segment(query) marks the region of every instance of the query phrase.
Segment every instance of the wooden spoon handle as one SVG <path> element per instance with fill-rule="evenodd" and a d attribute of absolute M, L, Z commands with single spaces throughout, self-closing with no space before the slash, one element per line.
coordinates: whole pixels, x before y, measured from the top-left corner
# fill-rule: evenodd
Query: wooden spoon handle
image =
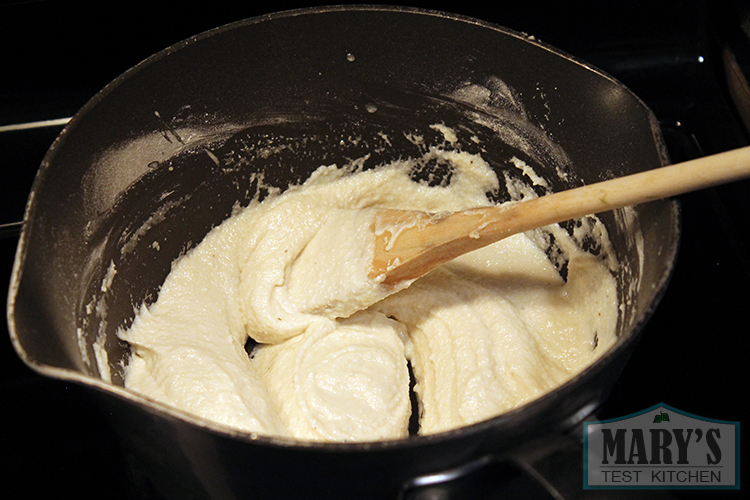
<path fill-rule="evenodd" d="M 660 199 L 742 179 L 750 176 L 750 146 L 743 148 L 560 192 L 525 201 L 469 210 L 442 216 L 438 214 L 426 220 L 426 214 L 421 222 L 399 232 L 395 238 L 390 235 L 377 235 L 372 277 L 386 274 L 384 283 L 389 284 L 417 278 L 441 264 L 463 254 L 490 244 L 517 233 L 575 218 Z"/>
<path fill-rule="evenodd" d="M 750 146 L 743 148 L 664 167 L 601 182 L 546 196 L 530 201 L 542 205 L 551 212 L 547 217 L 552 224 L 573 218 L 665 198 L 742 179 L 750 176 Z"/>

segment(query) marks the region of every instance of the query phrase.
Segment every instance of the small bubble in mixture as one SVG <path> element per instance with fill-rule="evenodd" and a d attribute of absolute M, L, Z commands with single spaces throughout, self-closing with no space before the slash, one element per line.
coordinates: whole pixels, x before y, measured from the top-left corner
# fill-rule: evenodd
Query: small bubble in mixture
<path fill-rule="evenodd" d="M 357 59 L 356 58 L 353 53 L 347 53 L 346 57 L 347 61 L 352 62 L 353 62 Z"/>
<path fill-rule="evenodd" d="M 365 106 L 366 111 L 370 113 L 374 113 L 377 112 L 378 109 L 376 105 L 372 103 L 366 103 Z"/>

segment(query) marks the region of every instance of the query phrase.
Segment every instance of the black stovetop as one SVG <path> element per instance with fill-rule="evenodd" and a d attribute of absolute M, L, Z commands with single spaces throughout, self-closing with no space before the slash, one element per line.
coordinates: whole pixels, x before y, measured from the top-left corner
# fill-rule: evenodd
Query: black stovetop
<path fill-rule="evenodd" d="M 281 1 L 267 7 L 237 4 L 230 8 L 212 3 L 176 3 L 161 6 L 102 2 L 93 8 L 60 1 L 29 1 L 0 5 L 0 162 L 4 178 L 0 186 L 0 282 L 9 283 L 18 225 L 35 171 L 62 124 L 22 128 L 15 125 L 68 118 L 104 85 L 144 58 L 180 40 L 222 24 L 269 12 L 313 4 Z M 605 70 L 627 85 L 650 106 L 661 123 L 673 162 L 747 145 L 748 133 L 727 96 L 721 64 L 721 49 L 729 42 L 742 65 L 750 62 L 748 38 L 740 29 L 741 2 L 719 1 L 582 2 L 572 6 L 567 2 L 550 3 L 529 0 L 475 5 L 412 2 L 407 5 L 450 11 L 490 21 L 534 36 Z M 662 402 L 693 414 L 720 420 L 745 422 L 748 415 L 740 387 L 744 386 L 748 327 L 744 315 L 749 304 L 750 260 L 750 183 L 743 182 L 682 196 L 683 238 L 672 283 L 607 403 L 597 413 L 601 419 L 625 416 Z M 80 498 L 157 498 L 146 479 L 131 462 L 109 429 L 107 415 L 95 408 L 85 392 L 76 386 L 40 377 L 27 368 L 15 355 L 6 332 L 0 335 L 0 396 L 3 400 L 0 454 L 4 490 L 25 492 L 17 498 L 46 498 L 63 493 Z M 688 491 L 676 493 L 679 498 L 740 498 L 742 492 Z"/>

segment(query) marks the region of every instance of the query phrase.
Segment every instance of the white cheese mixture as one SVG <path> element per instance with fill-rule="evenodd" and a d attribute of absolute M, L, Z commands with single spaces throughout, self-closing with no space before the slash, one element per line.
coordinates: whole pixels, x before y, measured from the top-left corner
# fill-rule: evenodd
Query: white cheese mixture
<path fill-rule="evenodd" d="M 477 422 L 515 408 L 566 382 L 614 344 L 617 304 L 614 278 L 598 259 L 582 251 L 570 251 L 567 278 L 565 282 L 544 252 L 527 235 L 519 234 L 444 265 L 395 294 L 367 276 L 373 256 L 372 209 L 383 207 L 433 212 L 456 211 L 491 204 L 487 194 L 499 188 L 496 174 L 479 156 L 433 149 L 426 155 L 454 165 L 448 185 L 432 186 L 411 180 L 414 161 L 404 161 L 365 171 L 322 166 L 302 185 L 259 203 L 254 203 L 210 232 L 203 242 L 175 263 L 154 304 L 141 310 L 130 328 L 119 333 L 133 347 L 126 373 L 125 387 L 218 424 L 254 433 L 317 441 L 366 441 L 406 438 L 411 411 L 407 360 L 411 363 L 416 380 L 421 434 L 433 433 Z M 248 356 L 245 348 L 248 337 L 259 343 Z"/>

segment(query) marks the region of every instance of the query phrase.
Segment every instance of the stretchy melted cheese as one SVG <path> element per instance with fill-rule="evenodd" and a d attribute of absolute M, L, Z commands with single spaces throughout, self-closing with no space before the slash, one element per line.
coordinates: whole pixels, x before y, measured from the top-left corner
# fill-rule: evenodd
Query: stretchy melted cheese
<path fill-rule="evenodd" d="M 548 392 L 578 373 L 614 343 L 617 306 L 614 279 L 600 261 L 567 243 L 569 262 L 565 282 L 542 250 L 527 235 L 517 235 L 448 263 L 394 294 L 367 276 L 373 253 L 372 210 L 381 207 L 441 212 L 490 205 L 487 194 L 498 189 L 498 178 L 479 156 L 436 150 L 427 154 L 454 165 L 449 184 L 434 186 L 412 180 L 413 162 L 401 162 L 366 171 L 321 167 L 304 184 L 241 211 L 208 234 L 202 243 L 174 264 L 155 304 L 141 310 L 132 326 L 119 334 L 132 345 L 132 356 L 126 371 L 126 386 L 156 400 L 220 424 L 255 433 L 317 441 L 365 441 L 406 438 L 410 415 L 408 359 L 415 375 L 422 434 L 434 433 L 490 418 Z M 259 343 L 248 356 L 245 346 L 249 337 Z M 558 242 L 568 237 L 563 231 L 556 231 Z"/>

